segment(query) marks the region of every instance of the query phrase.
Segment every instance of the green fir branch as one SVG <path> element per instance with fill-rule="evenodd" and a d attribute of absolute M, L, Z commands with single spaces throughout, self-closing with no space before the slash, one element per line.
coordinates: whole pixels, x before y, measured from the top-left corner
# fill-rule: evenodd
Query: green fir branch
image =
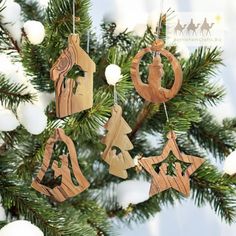
<path fill-rule="evenodd" d="M 0 75 L 0 100 L 3 105 L 7 107 L 11 107 L 16 106 L 21 102 L 31 102 L 35 100 L 36 98 L 34 94 L 31 94 L 27 92 L 27 86 L 23 85 L 14 84 L 9 82 L 3 75 Z"/>
<path fill-rule="evenodd" d="M 220 217 L 228 223 L 233 223 L 236 219 L 236 214 L 235 210 L 236 204 L 235 193 L 236 195 L 235 187 L 236 181 L 233 177 L 224 176 L 212 165 L 207 162 L 193 175 L 191 187 L 193 192 L 193 198 L 195 202 L 198 206 L 202 206 L 209 202 L 211 206 Z"/>
<path fill-rule="evenodd" d="M 198 142 L 199 146 L 213 154 L 213 157 L 217 158 L 221 161 L 223 161 L 227 155 L 235 149 L 236 145 L 236 139 L 233 130 L 228 129 L 223 126 L 225 125 L 221 125 L 216 121 L 215 120 L 213 116 L 205 111 L 201 116 L 202 117 L 201 122 L 197 123 L 193 123 L 190 130 L 190 135 L 194 137 L 194 139 Z"/>

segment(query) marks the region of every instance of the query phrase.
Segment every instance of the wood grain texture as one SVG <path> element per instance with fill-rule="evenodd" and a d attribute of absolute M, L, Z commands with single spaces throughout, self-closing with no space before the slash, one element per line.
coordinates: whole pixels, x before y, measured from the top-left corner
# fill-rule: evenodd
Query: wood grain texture
<path fill-rule="evenodd" d="M 102 155 L 103 160 L 109 164 L 109 173 L 124 179 L 128 177 L 127 171 L 126 170 L 134 166 L 133 160 L 128 151 L 134 148 L 127 135 L 129 133 L 132 131 L 131 129 L 122 116 L 122 108 L 116 104 L 112 110 L 112 115 L 108 122 L 106 123 L 105 127 L 108 131 L 102 142 L 107 145 Z M 121 152 L 118 155 L 113 147 L 119 148 Z"/>
<path fill-rule="evenodd" d="M 81 111 L 91 108 L 93 105 L 93 73 L 95 72 L 96 68 L 95 64 L 89 56 L 80 46 L 80 40 L 78 34 L 71 34 L 68 39 L 68 46 L 62 53 L 52 67 L 50 72 L 50 76 L 54 83 L 55 90 L 56 94 L 56 109 L 57 117 L 62 118 Z M 78 65 L 84 72 L 84 77 L 79 76 L 76 80 L 68 78 L 65 80 L 68 73 L 74 65 Z M 74 88 L 75 92 L 72 92 Z"/>
<path fill-rule="evenodd" d="M 149 192 L 150 196 L 152 196 L 165 190 L 172 188 L 180 192 L 185 196 L 189 196 L 190 192 L 190 176 L 203 164 L 205 160 L 199 157 L 188 155 L 181 153 L 176 142 L 176 134 L 172 131 L 167 134 L 168 140 L 165 146 L 161 155 L 159 156 L 154 156 L 146 158 L 142 158 L 138 161 L 142 166 L 152 177 L 151 187 Z M 177 159 L 175 163 L 175 175 L 168 175 L 167 173 L 168 163 L 162 163 L 160 167 L 159 173 L 157 173 L 153 166 L 154 165 L 163 162 L 168 156 L 171 151 Z M 184 174 L 181 165 L 179 161 L 189 164 Z"/>
<path fill-rule="evenodd" d="M 160 103 L 165 102 L 173 98 L 179 91 L 181 87 L 182 83 L 182 79 L 183 75 L 180 63 L 178 61 L 170 52 L 164 49 L 164 42 L 161 40 L 156 40 L 152 46 L 141 50 L 134 58 L 131 65 L 131 77 L 134 84 L 135 88 L 141 97 L 150 102 L 156 103 Z M 172 66 L 174 73 L 174 83 L 171 89 L 166 89 L 161 86 L 161 80 L 164 74 L 163 67 L 160 55 L 157 54 L 153 59 L 152 65 L 149 65 L 149 69 L 148 84 L 143 83 L 140 77 L 139 69 L 139 65 L 141 60 L 146 53 L 150 53 L 152 52 L 156 52 L 164 56 L 168 59 Z"/>
<path fill-rule="evenodd" d="M 59 128 L 55 130 L 54 135 L 48 139 L 45 149 L 43 163 L 39 172 L 37 176 L 33 182 L 31 186 L 36 190 L 41 193 L 51 197 L 58 202 L 62 202 L 69 198 L 77 195 L 89 187 L 89 183 L 82 173 L 78 163 L 76 151 L 73 142 L 69 137 L 65 135 L 64 131 Z M 52 170 L 54 170 L 54 177 L 55 179 L 60 176 L 62 177 L 61 181 L 61 185 L 57 186 L 52 189 L 46 186 L 41 184 L 43 178 L 46 172 L 50 166 L 53 150 L 54 145 L 57 141 L 61 141 L 66 144 L 69 152 L 69 154 L 60 156 L 61 161 L 61 165 L 59 166 L 58 162 L 54 160 L 52 164 Z M 69 157 L 70 161 L 74 175 L 78 184 L 79 185 L 74 184 L 71 177 L 71 171 L 69 168 Z"/>

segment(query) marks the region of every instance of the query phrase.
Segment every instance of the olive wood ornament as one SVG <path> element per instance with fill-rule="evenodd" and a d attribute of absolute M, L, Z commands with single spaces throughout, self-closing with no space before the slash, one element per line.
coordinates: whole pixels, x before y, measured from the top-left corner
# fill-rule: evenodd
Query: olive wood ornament
<path fill-rule="evenodd" d="M 95 71 L 95 64 L 89 56 L 80 46 L 80 40 L 78 34 L 71 34 L 68 39 L 68 46 L 61 54 L 50 70 L 50 76 L 54 83 L 55 90 L 56 94 L 56 111 L 57 117 L 62 118 L 81 111 L 91 108 L 93 105 L 93 74 Z M 84 77 L 80 76 L 75 80 L 70 78 L 66 78 L 68 72 L 72 69 L 74 65 L 78 65 L 84 72 Z"/>
<path fill-rule="evenodd" d="M 188 155 L 181 153 L 176 142 L 176 134 L 172 131 L 170 131 L 167 136 L 168 140 L 165 146 L 161 155 L 159 156 L 154 156 L 146 158 L 142 158 L 138 161 L 144 169 L 152 176 L 152 180 L 149 195 L 152 196 L 165 190 L 172 188 L 180 192 L 185 196 L 189 196 L 190 192 L 190 176 L 203 164 L 205 160 L 199 157 Z M 168 175 L 167 173 L 168 163 L 162 163 L 159 169 L 159 173 L 157 173 L 153 166 L 154 165 L 163 162 L 168 156 L 171 151 L 177 159 L 177 162 L 175 162 L 175 175 Z M 181 165 L 179 161 L 190 164 L 184 174 Z"/>
<path fill-rule="evenodd" d="M 89 183 L 82 173 L 79 166 L 76 152 L 75 147 L 72 140 L 66 135 L 62 129 L 57 128 L 53 136 L 48 139 L 45 149 L 44 157 L 42 166 L 37 176 L 33 182 L 31 186 L 36 190 L 41 193 L 51 197 L 58 202 L 62 202 L 69 198 L 77 195 L 89 187 Z M 61 141 L 65 143 L 70 153 L 66 155 L 60 155 L 59 157 L 61 160 L 61 165 L 59 166 L 58 162 L 54 160 L 52 163 L 52 169 L 54 172 L 54 178 L 61 176 L 61 184 L 53 188 L 53 189 L 41 184 L 43 178 L 50 165 L 51 159 L 52 159 L 53 147 L 57 141 Z M 74 184 L 71 177 L 71 171 L 69 168 L 69 156 L 70 158 L 70 162 L 72 167 L 73 173 L 78 184 L 79 185 Z"/>
<path fill-rule="evenodd" d="M 131 77 L 135 88 L 141 97 L 150 102 L 157 103 L 162 103 L 167 101 L 173 98 L 177 94 L 181 87 L 182 83 L 182 79 L 183 75 L 180 63 L 178 61 L 171 53 L 164 48 L 164 40 L 157 39 L 152 45 L 153 46 L 143 49 L 137 53 L 132 62 L 131 67 Z M 164 56 L 168 59 L 172 66 L 174 73 L 174 81 L 173 86 L 169 89 L 163 88 L 161 84 L 161 79 L 164 74 L 163 67 L 160 55 Z M 142 82 L 139 71 L 139 65 L 141 60 L 146 53 L 150 53 L 152 52 L 156 52 L 156 56 L 153 58 L 153 62 L 149 65 L 149 69 L 148 84 Z"/>
<path fill-rule="evenodd" d="M 108 131 L 106 135 L 101 142 L 107 145 L 102 155 L 103 160 L 109 164 L 109 173 L 124 179 L 128 177 L 127 171 L 126 170 L 130 168 L 135 166 L 133 160 L 128 151 L 134 148 L 127 135 L 129 133 L 132 131 L 131 129 L 122 116 L 122 109 L 119 105 L 115 104 L 112 110 L 112 115 L 106 124 L 105 127 Z M 120 148 L 120 152 L 118 155 L 115 148 Z"/>

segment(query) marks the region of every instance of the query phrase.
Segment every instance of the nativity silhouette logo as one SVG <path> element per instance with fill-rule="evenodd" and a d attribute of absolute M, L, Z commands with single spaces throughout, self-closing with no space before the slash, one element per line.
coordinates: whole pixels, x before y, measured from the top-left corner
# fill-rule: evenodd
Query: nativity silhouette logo
<path fill-rule="evenodd" d="M 175 45 L 179 43 L 183 43 L 187 46 L 213 46 L 213 47 L 217 46 L 222 47 L 224 42 L 224 24 L 223 17 L 221 13 L 204 12 L 174 12 L 175 16 L 167 17 L 166 28 L 166 44 L 170 46 Z"/>

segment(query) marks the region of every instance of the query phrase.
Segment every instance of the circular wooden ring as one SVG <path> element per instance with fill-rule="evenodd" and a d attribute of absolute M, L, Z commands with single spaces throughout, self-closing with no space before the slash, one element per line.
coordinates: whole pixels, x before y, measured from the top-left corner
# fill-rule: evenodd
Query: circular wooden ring
<path fill-rule="evenodd" d="M 153 44 L 153 46 L 143 49 L 137 53 L 132 62 L 131 67 L 131 77 L 134 84 L 134 86 L 139 95 L 149 102 L 158 103 L 162 103 L 167 101 L 171 99 L 176 96 L 180 89 L 182 84 L 183 75 L 181 66 L 179 62 L 173 54 L 166 50 L 162 47 L 162 44 L 157 45 Z M 152 52 L 157 52 L 166 57 L 170 62 L 172 66 L 174 73 L 174 82 L 171 88 L 167 89 L 157 85 L 158 83 L 157 84 L 158 79 L 162 79 L 157 77 L 157 74 L 155 77 L 155 74 L 150 76 L 153 76 L 152 80 L 156 80 L 156 83 L 149 84 L 143 83 L 140 77 L 139 70 L 139 65 L 141 60 L 146 53 L 150 53 Z"/>

